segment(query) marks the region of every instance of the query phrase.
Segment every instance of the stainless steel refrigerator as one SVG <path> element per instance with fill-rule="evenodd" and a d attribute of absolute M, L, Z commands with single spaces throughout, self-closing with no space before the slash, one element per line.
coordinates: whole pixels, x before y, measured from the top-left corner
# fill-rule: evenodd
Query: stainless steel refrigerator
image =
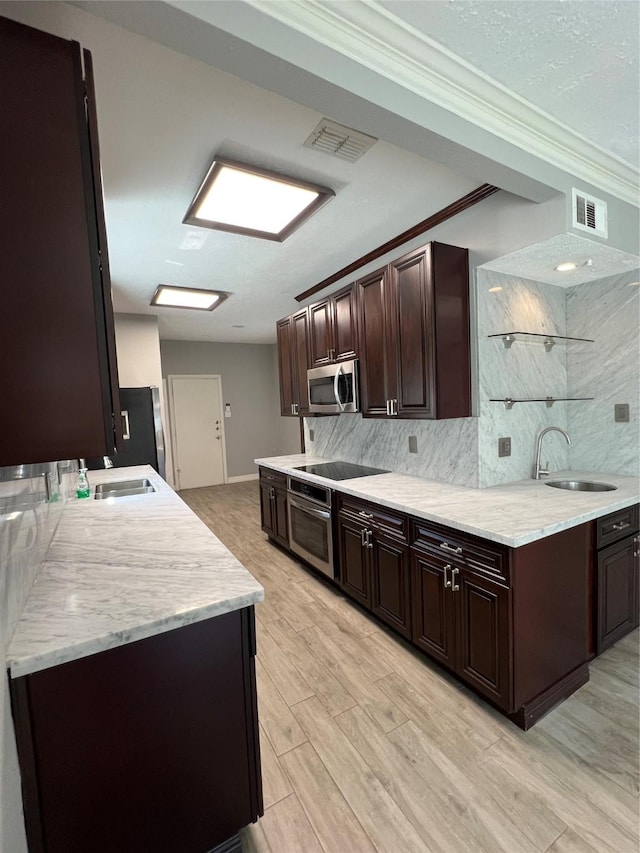
<path fill-rule="evenodd" d="M 145 464 L 149 464 L 165 479 L 165 449 L 160 410 L 159 389 L 155 385 L 150 387 L 120 388 L 121 415 L 123 420 L 124 450 L 110 457 L 114 467 L 124 467 Z M 87 459 L 87 467 L 94 469 L 105 467 L 105 458 Z"/>

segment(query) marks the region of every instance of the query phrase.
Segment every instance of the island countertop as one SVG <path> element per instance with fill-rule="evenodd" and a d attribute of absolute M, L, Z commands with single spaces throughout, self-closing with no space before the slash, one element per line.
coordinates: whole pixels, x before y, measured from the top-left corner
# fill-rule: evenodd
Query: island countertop
<path fill-rule="evenodd" d="M 92 499 L 69 499 L 8 648 L 6 661 L 11 677 L 18 677 L 258 603 L 264 599 L 263 587 L 149 465 L 89 472 Z M 147 476 L 157 491 L 149 494 L 94 501 L 93 488 L 99 484 Z"/>
<path fill-rule="evenodd" d="M 392 472 L 353 479 L 336 481 L 296 470 L 297 466 L 337 461 L 309 454 L 254 459 L 259 465 L 314 482 L 320 482 L 340 492 L 512 547 L 519 547 L 640 502 L 640 481 L 634 477 L 587 471 L 559 471 L 542 480 L 527 479 L 492 487 L 478 489 Z M 574 492 L 548 487 L 547 481 L 573 479 L 603 482 L 616 486 L 616 490 L 597 492 Z"/>

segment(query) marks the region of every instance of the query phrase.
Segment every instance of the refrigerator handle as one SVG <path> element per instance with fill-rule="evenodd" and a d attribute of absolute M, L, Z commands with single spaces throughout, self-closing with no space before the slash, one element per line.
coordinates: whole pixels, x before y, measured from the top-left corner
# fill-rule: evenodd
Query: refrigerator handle
<path fill-rule="evenodd" d="M 129 417 L 128 410 L 122 410 L 121 415 L 123 419 L 123 439 L 126 440 L 130 439 L 130 432 Z"/>

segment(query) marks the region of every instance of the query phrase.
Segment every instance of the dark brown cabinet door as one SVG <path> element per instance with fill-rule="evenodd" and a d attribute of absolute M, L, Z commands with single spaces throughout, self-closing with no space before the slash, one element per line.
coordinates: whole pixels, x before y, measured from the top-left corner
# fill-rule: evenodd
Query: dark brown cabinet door
<path fill-rule="evenodd" d="M 275 487 L 272 503 L 273 507 L 273 538 L 280 544 L 288 548 L 289 544 L 287 508 L 287 493 L 286 489 L 279 487 Z"/>
<path fill-rule="evenodd" d="M 331 298 L 333 309 L 333 346 L 334 350 L 333 357 L 336 362 L 354 359 L 358 357 L 359 348 L 358 343 L 358 332 L 356 304 L 357 300 L 357 288 L 352 284 L 334 294 Z"/>
<path fill-rule="evenodd" d="M 307 373 L 309 361 L 308 348 L 308 315 L 306 309 L 292 316 L 292 363 L 294 415 L 305 415 L 309 413 L 309 403 L 307 377 Z"/>
<path fill-rule="evenodd" d="M 369 535 L 370 547 L 371 608 L 376 615 L 406 637 L 410 636 L 411 630 L 408 546 L 398 543 L 391 538 L 374 531 Z"/>
<path fill-rule="evenodd" d="M 638 625 L 638 554 L 639 548 L 637 536 L 632 536 L 601 550 L 598 554 L 597 569 L 597 611 L 596 654 L 601 653 Z"/>
<path fill-rule="evenodd" d="M 91 88 L 84 83 L 80 45 L 1 18 L 0 23 L 0 114 L 12 117 L 3 123 L 0 169 L 0 195 L 4 211 L 0 279 L 4 283 L 0 327 L 0 397 L 6 415 L 0 428 L 0 466 L 111 454 L 116 446 L 113 414 L 119 411 L 112 318 L 106 251 L 99 186 L 97 132 Z M 92 133 L 90 138 L 87 109 Z"/>
<path fill-rule="evenodd" d="M 388 342 L 387 347 L 389 386 L 388 391 L 390 398 L 395 399 L 394 410 L 396 415 L 403 418 L 411 417 L 432 418 L 435 413 L 435 350 L 433 312 L 433 289 L 429 266 L 431 262 L 430 253 L 422 249 L 391 264 L 389 268 L 388 295 L 389 322 L 387 328 Z"/>
<path fill-rule="evenodd" d="M 412 640 L 419 647 L 448 667 L 454 670 L 456 661 L 455 650 L 454 601 L 451 591 L 451 564 L 437 556 L 412 550 L 411 555 L 413 619 L 412 622 Z"/>
<path fill-rule="evenodd" d="M 261 479 L 259 485 L 260 495 L 261 529 L 271 537 L 274 536 L 273 500 L 272 496 L 274 492 L 274 486 L 270 483 Z"/>
<path fill-rule="evenodd" d="M 363 543 L 363 533 L 365 526 L 339 516 L 338 521 L 338 539 L 340 574 L 340 582 L 347 593 L 357 601 L 369 608 L 371 604 L 370 575 L 369 569 L 368 550 Z"/>
<path fill-rule="evenodd" d="M 294 401 L 293 384 L 294 380 L 293 371 L 292 332 L 292 323 L 291 318 L 287 317 L 277 323 L 276 329 L 280 387 L 281 416 L 293 416 L 293 407 Z"/>
<path fill-rule="evenodd" d="M 310 367 L 317 367 L 331 363 L 334 359 L 333 349 L 332 306 L 332 300 L 328 299 L 309 307 L 309 313 L 310 363 Z"/>
<path fill-rule="evenodd" d="M 509 711 L 511 705 L 510 674 L 510 647 L 509 590 L 489 580 L 464 569 L 457 568 L 454 562 L 452 573 L 452 593 L 456 602 L 457 642 L 457 664 L 456 669 L 460 676 L 477 690 Z"/>
<path fill-rule="evenodd" d="M 363 415 L 387 417 L 388 403 L 389 399 L 387 373 L 387 335 L 386 331 L 387 321 L 385 304 L 386 294 L 386 279 L 385 270 L 379 270 L 357 282 L 357 292 L 359 325 L 358 329 L 360 360 L 360 386 L 361 408 Z"/>
<path fill-rule="evenodd" d="M 471 416 L 469 326 L 468 250 L 443 244 L 431 243 L 393 262 L 383 270 L 369 276 L 357 283 L 362 413 L 369 417 L 432 418 L 457 418 Z"/>

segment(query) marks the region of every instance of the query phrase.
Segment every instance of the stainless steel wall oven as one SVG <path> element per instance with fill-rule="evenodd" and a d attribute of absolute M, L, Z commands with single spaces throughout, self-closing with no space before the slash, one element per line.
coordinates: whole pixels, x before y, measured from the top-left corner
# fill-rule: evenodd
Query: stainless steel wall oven
<path fill-rule="evenodd" d="M 333 541 L 331 508 L 332 493 L 329 488 L 288 477 L 288 498 L 289 546 L 291 551 L 328 576 L 334 579 Z"/>

